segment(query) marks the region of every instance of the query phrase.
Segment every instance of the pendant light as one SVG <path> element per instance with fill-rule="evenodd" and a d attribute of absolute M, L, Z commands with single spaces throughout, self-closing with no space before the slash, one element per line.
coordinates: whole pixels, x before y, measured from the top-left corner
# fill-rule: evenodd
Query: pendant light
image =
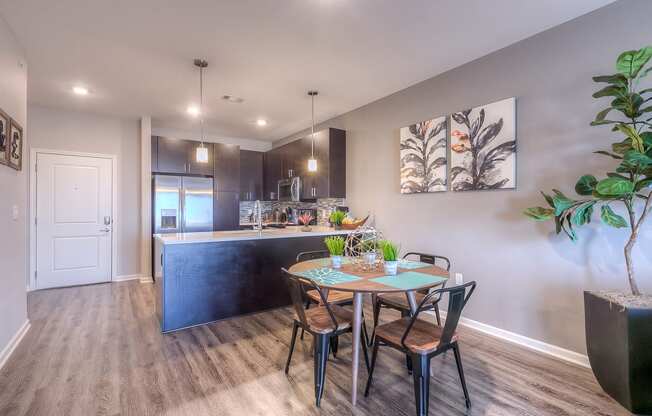
<path fill-rule="evenodd" d="M 208 61 L 201 59 L 194 59 L 194 65 L 198 67 L 200 72 L 200 105 L 199 109 L 200 125 L 200 130 L 201 134 L 200 138 L 201 144 L 196 150 L 196 161 L 199 163 L 209 163 L 209 157 L 208 148 L 205 147 L 204 142 L 204 135 L 203 120 L 204 116 L 203 105 L 203 71 L 208 65 Z"/>
<path fill-rule="evenodd" d="M 315 140 L 314 133 L 315 135 L 314 129 L 315 125 L 314 108 L 314 98 L 318 95 L 318 91 L 309 91 L 308 94 L 311 98 L 312 102 L 312 113 L 311 136 L 311 156 L 308 160 L 308 172 L 316 172 L 318 168 L 317 164 L 317 160 L 315 159 L 314 152 Z"/>

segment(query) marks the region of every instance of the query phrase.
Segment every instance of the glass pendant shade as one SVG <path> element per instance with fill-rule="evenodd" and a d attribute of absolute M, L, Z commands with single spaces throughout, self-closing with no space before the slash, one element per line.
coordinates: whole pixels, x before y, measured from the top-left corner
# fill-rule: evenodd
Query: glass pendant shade
<path fill-rule="evenodd" d="M 308 171 L 311 172 L 316 172 L 317 170 L 317 161 L 314 157 L 310 157 L 312 158 L 308 159 Z"/>
<path fill-rule="evenodd" d="M 209 157 L 208 148 L 201 146 L 196 149 L 196 161 L 199 163 L 208 163 L 209 159 Z"/>

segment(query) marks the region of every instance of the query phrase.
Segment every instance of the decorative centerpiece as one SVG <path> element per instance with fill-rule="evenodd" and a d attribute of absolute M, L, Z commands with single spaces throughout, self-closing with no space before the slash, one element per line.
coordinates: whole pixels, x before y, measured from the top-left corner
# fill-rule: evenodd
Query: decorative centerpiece
<path fill-rule="evenodd" d="M 331 237 L 326 237 L 324 241 L 330 254 L 332 265 L 333 268 L 338 269 L 341 267 L 343 253 L 344 255 L 345 242 L 344 238 L 337 236 L 329 236 Z"/>
<path fill-rule="evenodd" d="M 377 241 L 373 240 L 366 240 L 361 243 L 361 249 L 362 255 L 365 265 L 370 266 L 374 266 L 376 262 L 377 258 L 377 251 L 378 245 Z"/>
<path fill-rule="evenodd" d="M 367 217 L 366 217 L 362 219 L 345 217 L 342 222 L 342 226 L 341 224 L 342 229 L 353 230 L 354 230 L 360 227 L 365 224 L 369 217 L 368 215 Z"/>
<path fill-rule="evenodd" d="M 388 240 L 384 240 L 379 243 L 383 255 L 384 263 L 384 270 L 386 275 L 396 275 L 398 268 L 398 255 L 399 251 L 398 246 Z"/>
<path fill-rule="evenodd" d="M 300 216 L 299 216 L 298 220 L 299 222 L 302 226 L 301 230 L 305 232 L 310 232 L 312 229 L 310 225 L 310 224 L 313 219 L 312 215 L 310 213 L 306 212 L 305 213 Z"/>
<path fill-rule="evenodd" d="M 607 226 L 627 230 L 628 238 L 623 250 L 627 275 L 631 293 L 615 291 L 584 291 L 587 351 L 591 366 L 598 381 L 607 393 L 633 413 L 652 414 L 652 295 L 642 293 L 635 277 L 633 249 L 642 234 L 650 230 L 643 225 L 652 213 L 652 128 L 650 114 L 652 110 L 652 88 L 645 88 L 641 79 L 652 71 L 652 45 L 641 49 L 623 52 L 616 61 L 617 74 L 593 77 L 594 82 L 608 84 L 592 96 L 596 98 L 610 97 L 611 103 L 596 115 L 593 126 L 610 126 L 612 132 L 618 133 L 622 140 L 612 144 L 610 149 L 593 152 L 611 158 L 617 165 L 601 179 L 588 174 L 579 178 L 575 186 L 578 199 L 569 197 L 554 188 L 551 195 L 542 193 L 549 207 L 534 207 L 526 210 L 524 214 L 538 221 L 553 220 L 557 233 L 563 232 L 573 241 L 579 239 L 575 229 L 591 222 L 593 211 L 599 207 L 601 222 Z M 649 248 L 643 248 L 640 253 L 649 253 Z"/>
<path fill-rule="evenodd" d="M 342 225 L 344 220 L 346 217 L 346 213 L 342 211 L 337 210 L 332 212 L 329 218 L 330 223 L 331 223 L 336 230 L 338 230 L 342 229 Z"/>

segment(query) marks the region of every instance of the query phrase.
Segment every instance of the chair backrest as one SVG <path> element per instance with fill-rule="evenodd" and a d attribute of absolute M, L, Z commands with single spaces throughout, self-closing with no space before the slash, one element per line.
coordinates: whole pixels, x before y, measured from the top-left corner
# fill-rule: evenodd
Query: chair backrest
<path fill-rule="evenodd" d="M 302 252 L 298 254 L 296 258 L 296 262 L 300 262 L 310 260 L 324 258 L 326 258 L 330 256 L 329 252 L 325 250 L 319 250 L 321 251 L 316 251 Z"/>
<path fill-rule="evenodd" d="M 448 308 L 444 326 L 441 334 L 439 346 L 443 346 L 450 343 L 454 335 L 460 319 L 463 309 L 476 288 L 476 282 L 472 281 L 465 284 L 452 287 L 438 289 L 432 292 L 425 297 L 419 306 L 401 340 L 402 347 L 407 348 L 404 342 L 410 331 L 420 312 L 433 309 L 434 305 L 444 296 L 448 296 Z"/>
<path fill-rule="evenodd" d="M 304 307 L 303 301 L 305 297 L 305 291 L 307 287 L 317 291 L 319 294 L 322 301 L 322 305 L 326 307 L 332 322 L 334 330 L 337 330 L 338 326 L 335 316 L 322 291 L 315 283 L 308 279 L 297 276 L 290 273 L 284 268 L 281 268 L 282 272 L 286 280 L 295 312 L 300 322 L 307 328 L 309 327 Z"/>
<path fill-rule="evenodd" d="M 424 253 L 414 252 L 409 252 L 403 256 L 404 260 L 410 256 L 418 256 L 420 261 L 424 263 L 428 263 L 445 268 L 445 270 L 450 271 L 451 263 L 447 257 L 436 255 Z"/>

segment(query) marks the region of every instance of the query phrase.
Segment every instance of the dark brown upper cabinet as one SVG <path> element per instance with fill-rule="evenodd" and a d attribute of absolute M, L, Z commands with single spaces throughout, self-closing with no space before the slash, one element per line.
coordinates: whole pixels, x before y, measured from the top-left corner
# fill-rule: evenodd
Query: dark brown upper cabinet
<path fill-rule="evenodd" d="M 312 140 L 310 135 L 294 142 L 301 148 L 300 167 L 302 182 L 302 191 L 301 196 L 303 200 L 310 200 L 326 198 L 346 198 L 346 133 L 342 130 L 330 128 L 315 133 L 314 154 L 317 164 L 317 172 L 309 172 L 307 166 L 311 153 Z"/>
<path fill-rule="evenodd" d="M 240 150 L 240 201 L 252 201 L 264 199 L 263 194 L 263 152 Z"/>
<path fill-rule="evenodd" d="M 264 191 L 262 200 L 278 200 L 278 181 L 284 178 L 283 173 L 283 163 L 282 152 L 278 149 L 273 149 L 266 152 L 263 157 L 263 185 Z"/>
<path fill-rule="evenodd" d="M 214 146 L 215 159 L 214 168 L 214 183 L 216 192 L 240 192 L 240 149 L 238 145 L 216 144 Z"/>
<path fill-rule="evenodd" d="M 196 150 L 201 144 L 197 142 L 157 136 L 152 136 L 152 171 L 156 173 L 185 174 L 209 176 L 213 176 L 213 144 L 209 143 L 205 143 L 205 147 L 208 149 L 209 157 L 208 163 L 201 163 L 196 161 Z"/>

